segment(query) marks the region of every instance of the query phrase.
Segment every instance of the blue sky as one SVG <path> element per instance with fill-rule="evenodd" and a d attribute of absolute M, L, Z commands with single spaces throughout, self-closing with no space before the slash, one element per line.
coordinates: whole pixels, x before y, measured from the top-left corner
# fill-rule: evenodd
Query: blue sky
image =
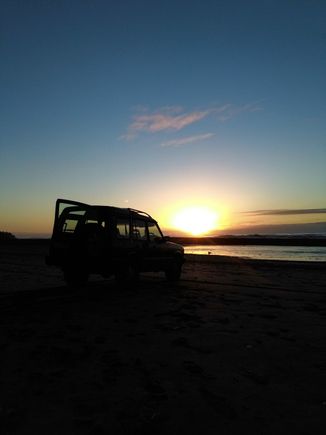
<path fill-rule="evenodd" d="M 242 225 L 243 211 L 297 209 L 296 222 L 325 221 L 324 214 L 302 213 L 303 209 L 324 209 L 326 196 L 326 2 L 313 0 L 253 1 L 28 1 L 2 0 L 1 5 L 1 83 L 0 192 L 1 200 L 0 229 L 16 232 L 51 232 L 54 201 L 59 196 L 87 202 L 141 208 L 153 213 L 168 228 L 170 216 L 178 207 L 201 204 L 225 210 L 226 226 Z M 276 215 L 288 224 L 295 215 Z M 276 223 L 271 214 L 269 223 Z"/>

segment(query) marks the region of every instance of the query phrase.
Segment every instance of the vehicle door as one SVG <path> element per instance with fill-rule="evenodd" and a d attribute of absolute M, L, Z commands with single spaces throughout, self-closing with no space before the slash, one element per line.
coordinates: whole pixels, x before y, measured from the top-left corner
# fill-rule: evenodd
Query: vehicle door
<path fill-rule="evenodd" d="M 53 235 L 58 235 L 68 233 L 74 233 L 76 229 L 78 224 L 81 220 L 81 216 L 84 216 L 89 208 L 89 205 L 82 203 L 74 201 L 62 199 L 58 199 L 56 202 Z"/>
<path fill-rule="evenodd" d="M 169 258 L 169 251 L 167 248 L 166 240 L 163 235 L 158 225 L 155 221 L 147 221 L 147 228 L 149 244 L 148 250 L 153 266 L 159 269 L 167 265 Z"/>
<path fill-rule="evenodd" d="M 103 216 L 100 212 L 98 208 L 94 207 L 89 207 L 85 215 L 85 219 L 82 226 L 80 227 L 78 235 L 80 239 L 80 244 L 85 254 L 90 261 L 93 266 L 101 266 L 103 262 L 103 256 L 106 244 L 107 239 L 108 227 L 108 222 L 107 218 Z"/>
<path fill-rule="evenodd" d="M 85 204 L 73 201 L 58 199 L 56 203 L 54 226 L 53 231 L 50 248 L 50 256 L 60 263 L 66 261 L 71 258 L 76 256 L 77 248 L 75 250 L 76 244 L 76 236 L 85 222 L 85 216 L 89 206 Z"/>
<path fill-rule="evenodd" d="M 120 261 L 125 261 L 125 260 L 132 249 L 130 235 L 130 216 L 125 214 L 115 214 L 112 218 L 110 227 L 111 233 L 110 254 L 112 259 L 117 259 Z"/>
<path fill-rule="evenodd" d="M 141 270 L 146 270 L 150 267 L 149 246 L 148 236 L 146 223 L 146 219 L 142 219 L 138 217 L 133 217 L 132 222 L 131 240 L 132 246 L 133 255 L 137 256 L 137 261 L 139 266 Z"/>

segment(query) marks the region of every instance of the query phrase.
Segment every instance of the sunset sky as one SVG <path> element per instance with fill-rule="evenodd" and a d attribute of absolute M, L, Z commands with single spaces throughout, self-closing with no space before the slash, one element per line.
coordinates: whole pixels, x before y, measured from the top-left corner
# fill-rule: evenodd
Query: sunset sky
<path fill-rule="evenodd" d="M 59 197 L 85 202 L 143 209 L 158 219 L 164 229 L 175 229 L 177 217 L 186 221 L 185 209 L 211 211 L 216 217 L 215 233 L 234 231 L 238 228 L 247 228 L 249 233 L 264 225 L 286 225 L 286 231 L 306 231 L 303 223 L 326 222 L 326 2 L 322 0 L 260 0 L 254 1 L 102 0 L 1 0 L 0 13 L 1 50 L 0 229 L 20 235 L 50 234 L 52 228 L 55 200 Z"/>

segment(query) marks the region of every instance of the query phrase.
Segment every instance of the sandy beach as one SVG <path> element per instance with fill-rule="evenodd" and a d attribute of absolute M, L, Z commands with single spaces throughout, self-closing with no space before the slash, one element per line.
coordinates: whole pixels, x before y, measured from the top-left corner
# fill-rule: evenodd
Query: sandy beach
<path fill-rule="evenodd" d="M 242 260 L 237 258 L 202 256 L 188 256 L 180 282 L 176 284 L 166 283 L 163 274 L 144 274 L 137 286 L 121 288 L 114 280 L 94 277 L 87 287 L 70 292 L 65 285 L 60 271 L 45 265 L 44 258 L 47 252 L 47 242 L 0 244 L 0 329 L 1 368 L 0 389 L 0 434 L 181 434 L 325 434 L 326 420 L 326 265 L 318 264 Z"/>

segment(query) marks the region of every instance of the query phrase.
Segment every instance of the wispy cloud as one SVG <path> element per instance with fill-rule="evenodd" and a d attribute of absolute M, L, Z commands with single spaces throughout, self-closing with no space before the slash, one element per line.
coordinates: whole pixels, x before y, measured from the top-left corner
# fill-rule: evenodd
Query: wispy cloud
<path fill-rule="evenodd" d="M 326 208 L 321 208 L 323 209 L 287 209 L 265 210 L 257 210 L 253 211 L 241 212 L 244 214 L 255 216 L 279 215 L 293 215 L 314 214 L 325 214 L 326 212 Z"/>
<path fill-rule="evenodd" d="M 199 121 L 208 116 L 210 112 L 209 110 L 187 112 L 179 113 L 183 110 L 179 107 L 175 107 L 171 106 L 171 107 L 162 108 L 153 113 L 139 113 L 134 115 L 132 119 L 132 123 L 129 125 L 127 133 L 121 137 L 125 139 L 131 139 L 141 132 L 145 132 L 154 133 L 162 131 L 178 131 L 189 125 Z"/>
<path fill-rule="evenodd" d="M 190 125 L 198 122 L 210 116 L 216 117 L 219 122 L 225 122 L 237 116 L 242 113 L 249 112 L 254 112 L 263 110 L 259 104 L 256 102 L 242 105 L 226 104 L 207 108 L 200 110 L 185 111 L 181 106 L 173 106 L 163 107 L 151 112 L 144 107 L 140 107 L 136 108 L 136 112 L 132 117 L 131 123 L 128 127 L 127 132 L 120 137 L 122 139 L 131 140 L 141 133 L 156 133 L 166 131 L 179 131 Z M 176 146 L 173 144 L 166 146 Z"/>
<path fill-rule="evenodd" d="M 214 111 L 216 113 L 217 117 L 220 122 L 224 122 L 236 117 L 242 113 L 249 113 L 256 112 L 264 110 L 258 102 L 253 102 L 255 103 L 250 103 L 242 105 L 226 104 L 222 106 L 216 108 Z"/>
<path fill-rule="evenodd" d="M 158 114 L 146 115 L 137 116 L 135 120 L 130 126 L 131 130 L 140 131 L 156 132 L 164 130 L 179 130 L 190 124 L 191 124 L 200 120 L 207 116 L 209 112 L 207 111 L 186 113 L 179 115 L 171 115 L 159 113 Z"/>
<path fill-rule="evenodd" d="M 176 147 L 184 145 L 203 141 L 211 138 L 216 135 L 212 133 L 207 133 L 205 134 L 189 136 L 181 138 L 171 140 L 161 143 L 160 146 L 165 147 Z"/>

